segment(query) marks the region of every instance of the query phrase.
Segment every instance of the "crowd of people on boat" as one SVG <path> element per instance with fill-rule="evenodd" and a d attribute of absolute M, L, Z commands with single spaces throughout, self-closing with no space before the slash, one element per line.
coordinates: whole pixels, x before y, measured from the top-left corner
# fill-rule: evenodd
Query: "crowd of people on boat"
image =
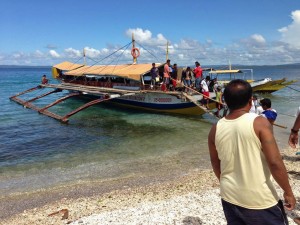
<path fill-rule="evenodd" d="M 181 73 L 181 76 L 179 76 L 178 68 L 176 63 L 171 66 L 171 61 L 172 60 L 168 59 L 165 64 L 163 70 L 162 76 L 161 77 L 159 71 L 154 62 L 152 64 L 152 68 L 150 72 L 151 76 L 151 81 L 150 88 L 155 90 L 159 87 L 163 91 L 171 91 L 180 90 L 185 92 L 191 95 L 197 93 L 201 93 L 203 96 L 203 101 L 201 101 L 202 106 L 203 104 L 209 110 L 208 102 L 209 103 L 210 92 L 216 92 L 219 85 L 216 78 L 211 80 L 210 76 L 203 77 L 203 69 L 198 61 L 195 62 L 195 66 L 193 69 L 190 67 L 184 68 Z M 220 86 L 219 89 L 223 89 Z"/>
<path fill-rule="evenodd" d="M 179 76 L 178 75 L 178 68 L 176 63 L 172 65 L 171 66 L 171 61 L 172 60 L 168 59 L 165 64 L 163 70 L 162 77 L 161 77 L 158 69 L 155 64 L 156 63 L 152 63 L 152 68 L 150 72 L 151 76 L 151 89 L 155 89 L 156 85 L 162 81 L 160 89 L 166 91 L 171 91 L 176 89 L 178 83 L 181 82 L 183 85 L 183 89 L 187 91 L 187 88 L 191 88 L 195 87 L 196 90 L 199 90 L 201 81 L 203 78 L 203 71 L 201 67 L 199 62 L 195 62 L 195 68 L 192 70 L 190 67 L 184 68 L 181 74 L 181 80 L 178 80 Z"/>
<path fill-rule="evenodd" d="M 187 94 L 200 93 L 204 96 L 200 102 L 200 104 L 208 109 L 209 109 L 210 92 L 215 93 L 215 105 L 216 110 L 214 113 L 215 117 L 221 118 L 227 115 L 228 109 L 223 96 L 223 91 L 224 87 L 218 83 L 217 78 L 213 78 L 212 80 L 210 76 L 203 77 L 203 69 L 198 61 L 195 62 L 195 66 L 193 69 L 189 66 L 183 69 L 182 71 L 180 80 L 178 80 L 178 68 L 176 63 L 171 66 L 171 61 L 172 60 L 168 59 L 165 64 L 163 70 L 163 80 L 161 77 L 158 69 L 154 63 L 152 63 L 151 76 L 151 89 L 156 89 L 158 83 L 161 84 L 160 88 L 164 91 L 175 91 L 178 83 L 182 84 L 179 90 L 186 92 Z M 261 99 L 259 100 L 257 95 L 253 95 L 252 102 L 252 106 L 249 112 L 264 116 L 268 119 L 271 124 L 275 124 L 274 123 L 277 117 L 277 113 L 275 109 L 271 108 L 271 100 L 268 98 Z M 221 113 L 222 108 L 223 110 L 222 116 Z"/>

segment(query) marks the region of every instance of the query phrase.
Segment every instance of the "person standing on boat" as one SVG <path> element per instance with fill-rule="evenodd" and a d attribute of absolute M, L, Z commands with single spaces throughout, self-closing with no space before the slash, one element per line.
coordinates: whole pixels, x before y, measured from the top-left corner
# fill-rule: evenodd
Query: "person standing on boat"
<path fill-rule="evenodd" d="M 298 143 L 298 135 L 300 127 L 300 108 L 299 106 L 297 114 L 297 118 L 296 118 L 292 129 L 291 130 L 291 131 L 289 138 L 289 142 L 288 140 L 289 145 L 293 148 L 296 148 L 296 146 Z"/>
<path fill-rule="evenodd" d="M 189 88 L 191 87 L 191 83 L 193 74 L 190 67 L 187 67 L 186 70 L 183 70 L 182 73 L 181 81 L 184 83 L 185 89 L 184 88 L 185 92 L 189 92 Z"/>
<path fill-rule="evenodd" d="M 272 126 L 266 118 L 253 113 L 248 113 L 251 107 L 252 95 L 252 88 L 249 83 L 244 80 L 238 79 L 230 82 L 225 88 L 224 93 L 224 97 L 230 111 L 228 115 L 218 121 L 211 129 L 208 138 L 208 143 L 211 162 L 214 172 L 220 183 L 220 192 L 223 209 L 228 225 L 245 225 L 249 224 L 272 225 L 287 225 L 288 223 L 284 208 L 288 210 L 294 210 L 296 201 L 290 185 L 288 175 L 275 139 Z M 284 205 L 280 199 L 272 182 L 273 177 L 283 191 Z"/>
<path fill-rule="evenodd" d="M 265 98 L 261 100 L 260 103 L 264 111 L 263 111 L 261 115 L 268 119 L 271 124 L 273 125 L 277 117 L 277 113 L 276 110 L 271 108 L 271 100 L 269 98 Z"/>
<path fill-rule="evenodd" d="M 203 71 L 201 67 L 199 62 L 197 61 L 196 60 L 195 65 L 196 66 L 193 71 L 193 72 L 195 75 L 195 85 L 197 90 L 201 89 L 200 88 L 200 83 L 202 79 L 203 75 Z"/>
<path fill-rule="evenodd" d="M 155 89 L 157 80 L 159 81 L 159 71 L 155 64 L 156 63 L 152 63 L 152 67 L 150 71 L 151 77 L 151 89 L 155 88 L 153 89 Z"/>
<path fill-rule="evenodd" d="M 202 102 L 203 105 L 206 104 L 206 108 L 209 109 L 209 89 L 208 87 L 210 79 L 210 76 L 206 76 L 206 78 L 202 80 L 200 84 L 202 92 L 203 97 Z"/>
<path fill-rule="evenodd" d="M 48 84 L 48 80 L 45 74 L 42 76 L 42 78 L 41 83 L 44 84 Z"/>
<path fill-rule="evenodd" d="M 166 89 L 169 90 L 170 76 L 170 60 L 169 58 L 164 66 L 164 77 L 163 82 L 164 84 Z"/>
<path fill-rule="evenodd" d="M 172 82 L 172 89 L 174 92 L 177 85 L 178 70 L 177 65 L 176 63 L 174 64 L 172 69 L 173 69 L 171 74 Z"/>

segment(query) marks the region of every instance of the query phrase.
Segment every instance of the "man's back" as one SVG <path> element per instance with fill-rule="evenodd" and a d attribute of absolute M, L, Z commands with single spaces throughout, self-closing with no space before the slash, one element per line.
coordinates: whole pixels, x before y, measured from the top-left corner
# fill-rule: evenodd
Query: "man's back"
<path fill-rule="evenodd" d="M 254 130 L 253 124 L 255 119 L 258 115 L 254 114 L 246 113 L 236 119 L 230 120 L 224 118 L 219 121 L 216 128 L 215 142 L 219 158 L 222 162 L 221 167 L 221 174 L 220 181 L 221 195 L 223 199 L 229 202 L 246 208 L 259 209 L 270 207 L 274 205 L 278 202 L 279 198 L 271 181 L 271 173 L 268 167 L 268 165 L 263 155 L 261 143 Z"/>
<path fill-rule="evenodd" d="M 240 79 L 236 79 L 227 84 L 224 91 L 224 99 L 230 111 L 227 115 L 216 124 L 212 126 L 208 136 L 208 143 L 211 162 L 215 175 L 220 181 L 222 204 L 224 212 L 228 225 L 246 225 L 253 224 L 276 225 L 287 225 L 288 223 L 281 200 L 277 201 L 279 199 L 273 186 L 270 179 L 271 175 L 284 192 L 283 196 L 286 209 L 290 210 L 294 209 L 296 201 L 288 179 L 288 175 L 278 148 L 273 132 L 272 126 L 267 119 L 255 114 L 249 113 L 252 101 L 252 89 L 249 83 Z"/>

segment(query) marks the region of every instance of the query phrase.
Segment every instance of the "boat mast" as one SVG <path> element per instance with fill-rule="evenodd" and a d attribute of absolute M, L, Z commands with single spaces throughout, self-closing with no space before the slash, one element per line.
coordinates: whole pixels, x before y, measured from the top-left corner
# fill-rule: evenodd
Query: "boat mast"
<path fill-rule="evenodd" d="M 85 66 L 86 64 L 86 60 L 85 47 L 83 50 L 84 64 Z"/>
<path fill-rule="evenodd" d="M 166 53 L 166 62 L 168 59 L 168 55 L 169 51 L 168 47 L 169 43 L 167 40 Z"/>
<path fill-rule="evenodd" d="M 135 44 L 134 33 L 132 33 L 132 49 L 135 49 Z M 137 62 L 137 58 L 133 56 L 133 64 L 136 64 Z"/>

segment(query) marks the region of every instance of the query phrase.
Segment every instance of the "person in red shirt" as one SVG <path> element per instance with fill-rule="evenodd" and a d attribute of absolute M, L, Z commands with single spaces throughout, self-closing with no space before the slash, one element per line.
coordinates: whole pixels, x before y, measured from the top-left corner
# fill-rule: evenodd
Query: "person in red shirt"
<path fill-rule="evenodd" d="M 48 79 L 47 79 L 45 74 L 44 76 L 43 74 L 41 83 L 44 84 L 48 84 Z"/>
<path fill-rule="evenodd" d="M 196 60 L 195 65 L 196 66 L 193 71 L 193 72 L 195 75 L 195 85 L 197 90 L 201 89 L 200 88 L 200 83 L 202 79 L 203 73 L 203 71 L 201 67 L 199 62 L 197 61 Z"/>
<path fill-rule="evenodd" d="M 170 60 L 169 58 L 164 66 L 164 75 L 163 82 L 167 90 L 169 90 L 170 76 Z"/>

